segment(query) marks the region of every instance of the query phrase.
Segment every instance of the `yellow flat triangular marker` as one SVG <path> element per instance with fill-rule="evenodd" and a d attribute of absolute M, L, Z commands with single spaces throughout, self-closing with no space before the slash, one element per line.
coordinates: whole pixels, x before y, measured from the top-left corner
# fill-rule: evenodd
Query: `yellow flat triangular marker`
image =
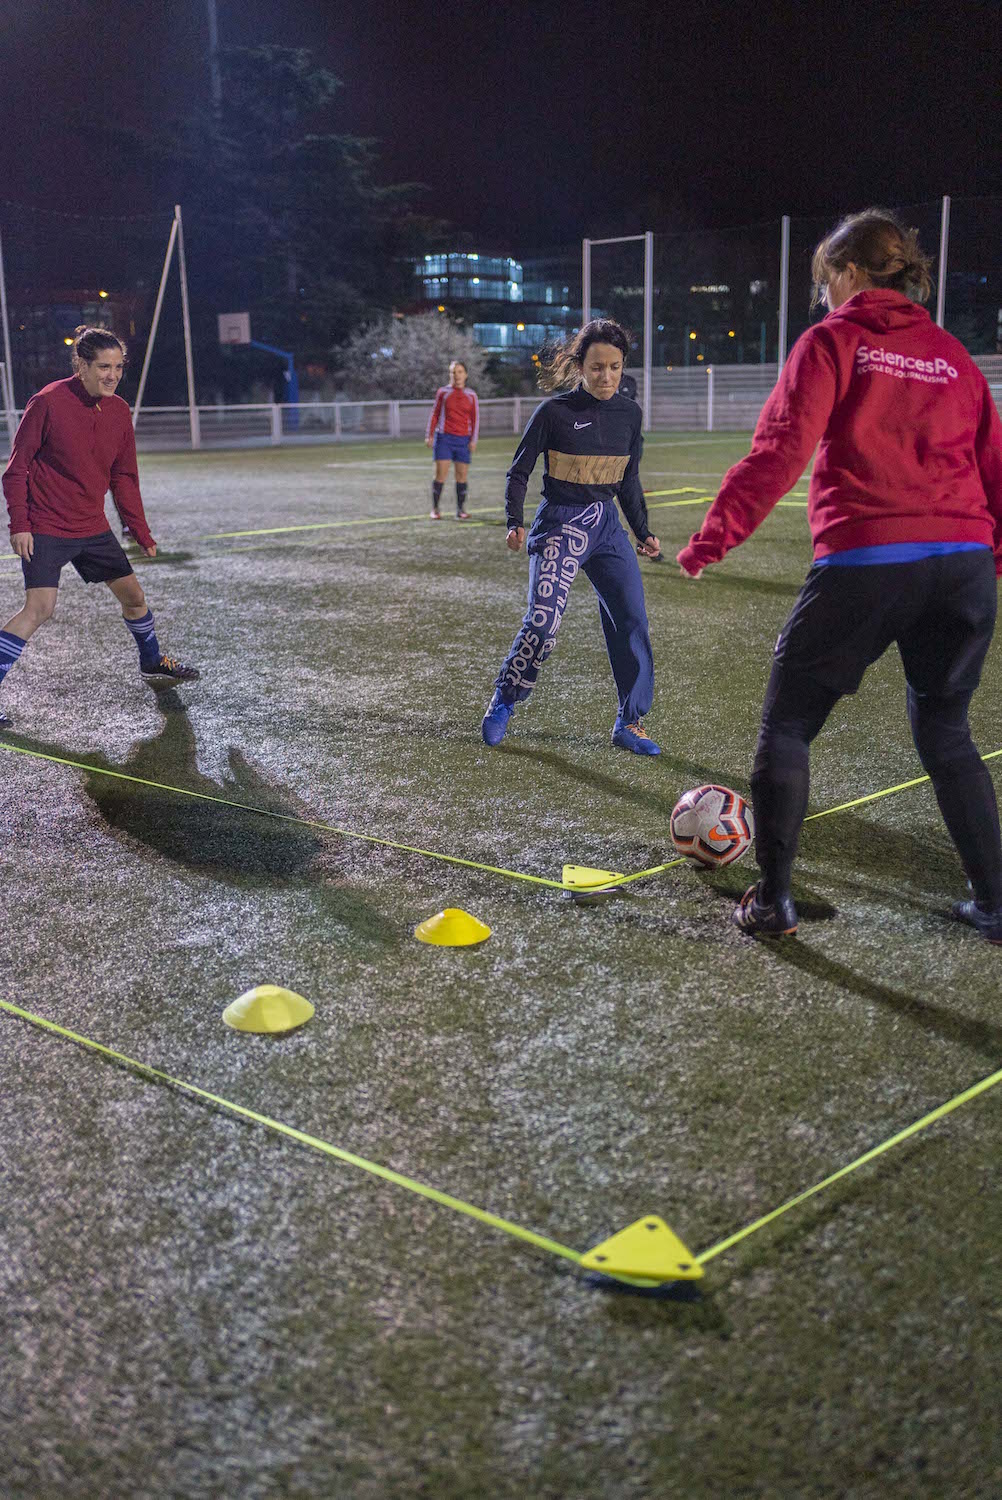
<path fill-rule="evenodd" d="M 292 991 L 275 985 L 265 984 L 250 989 L 228 1005 L 223 1013 L 223 1021 L 235 1030 L 265 1034 L 278 1034 L 302 1025 L 314 1016 L 314 1006 L 303 997 Z"/>
<path fill-rule="evenodd" d="M 420 941 L 428 944 L 446 946 L 465 946 L 481 943 L 491 935 L 491 928 L 462 909 L 447 908 L 420 923 L 414 929 L 414 935 Z"/>
<path fill-rule="evenodd" d="M 660 1217 L 652 1214 L 643 1217 L 595 1247 L 580 1258 L 582 1268 L 607 1275 L 638 1279 L 651 1284 L 684 1279 L 700 1279 L 704 1273 L 694 1256 Z"/>
<path fill-rule="evenodd" d="M 592 889 L 606 886 L 611 882 L 622 880 L 620 873 L 593 868 L 566 864 L 563 867 L 562 879 L 564 886 L 580 889 Z"/>

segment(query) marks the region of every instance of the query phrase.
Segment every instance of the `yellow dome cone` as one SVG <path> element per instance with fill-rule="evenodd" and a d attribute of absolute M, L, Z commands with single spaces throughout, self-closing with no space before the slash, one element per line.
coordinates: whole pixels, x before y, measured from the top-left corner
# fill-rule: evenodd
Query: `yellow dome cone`
<path fill-rule="evenodd" d="M 650 1214 L 628 1226 L 583 1255 L 580 1262 L 583 1268 L 643 1285 L 656 1285 L 667 1281 L 700 1279 L 704 1274 L 701 1266 L 683 1243 L 659 1216 Z"/>
<path fill-rule="evenodd" d="M 277 1034 L 291 1030 L 310 1020 L 314 1014 L 314 1006 L 303 997 L 289 989 L 265 983 L 250 989 L 228 1005 L 223 1012 L 223 1020 L 229 1026 L 239 1031 L 263 1034 Z"/>
<path fill-rule="evenodd" d="M 491 928 L 461 909 L 447 908 L 420 923 L 414 929 L 414 935 L 420 941 L 428 944 L 446 946 L 466 946 L 481 943 L 491 935 Z"/>

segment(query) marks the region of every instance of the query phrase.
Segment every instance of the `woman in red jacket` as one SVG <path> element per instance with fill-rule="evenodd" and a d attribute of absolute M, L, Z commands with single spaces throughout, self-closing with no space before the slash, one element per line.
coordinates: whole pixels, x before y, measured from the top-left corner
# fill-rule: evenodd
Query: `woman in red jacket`
<path fill-rule="evenodd" d="M 0 684 L 19 659 L 30 637 L 55 612 L 61 569 L 69 563 L 86 583 L 105 582 L 122 608 L 124 621 L 138 647 L 140 675 L 156 687 L 199 678 L 199 670 L 161 652 L 152 614 L 128 558 L 107 524 L 104 499 L 109 488 L 123 521 L 147 558 L 156 556 L 156 546 L 146 520 L 139 487 L 134 433 L 128 405 L 115 394 L 124 370 L 125 345 L 110 331 L 82 326 L 76 330 L 72 359 L 74 376 L 47 385 L 28 401 L 1 481 L 10 517 L 11 546 L 21 561 L 25 588 L 24 606 L 0 628 Z M 0 712 L 0 729 L 11 721 Z"/>
<path fill-rule="evenodd" d="M 693 578 L 748 537 L 802 473 L 817 446 L 807 505 L 815 561 L 777 642 L 751 780 L 760 878 L 735 909 L 734 922 L 745 932 L 779 936 L 797 930 L 790 877 L 809 796 L 809 746 L 842 695 L 856 692 L 867 667 L 896 642 L 904 665 L 912 736 L 968 878 L 974 899 L 955 903 L 953 913 L 994 943 L 1002 943 L 1002 848 L 995 788 L 969 733 L 968 710 L 994 630 L 998 573 L 1002 572 L 1002 426 L 987 383 L 960 343 L 935 325 L 921 306 L 931 290 L 929 266 L 915 235 L 886 211 L 872 209 L 846 218 L 816 247 L 812 267 L 818 298 L 823 290 L 830 313 L 799 339 L 757 424 L 751 453 L 728 472 L 702 526 L 677 557 L 683 573 Z"/>
<path fill-rule="evenodd" d="M 451 462 L 455 466 L 457 520 L 467 520 L 468 473 L 472 454 L 476 449 L 479 433 L 479 403 L 475 392 L 467 386 L 468 372 L 463 360 L 455 359 L 449 366 L 450 385 L 438 389 L 426 434 L 425 445 L 432 446 L 435 465 L 432 493 L 431 520 L 441 519 L 440 500 Z"/>

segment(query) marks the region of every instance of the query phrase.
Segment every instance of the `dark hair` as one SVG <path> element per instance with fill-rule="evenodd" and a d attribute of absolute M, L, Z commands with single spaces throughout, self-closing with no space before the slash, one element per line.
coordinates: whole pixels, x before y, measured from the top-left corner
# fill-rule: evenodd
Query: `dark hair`
<path fill-rule="evenodd" d="M 72 365 L 75 372 L 81 363 L 91 364 L 100 350 L 118 348 L 124 358 L 127 352 L 126 345 L 117 335 L 106 329 L 80 324 L 74 331 L 73 349 L 71 357 Z"/>
<path fill-rule="evenodd" d="M 875 286 L 899 291 L 918 302 L 926 302 L 932 290 L 931 261 L 920 248 L 917 228 L 907 228 L 893 212 L 879 208 L 871 208 L 846 216 L 817 246 L 812 257 L 812 275 L 814 282 L 813 308 L 823 300 L 824 291 L 833 276 L 846 269 L 851 261 L 864 272 Z"/>
<path fill-rule="evenodd" d="M 460 365 L 468 375 L 469 374 L 467 363 L 460 357 L 454 357 L 450 362 L 450 368 L 455 365 Z"/>
<path fill-rule="evenodd" d="M 554 391 L 580 380 L 583 363 L 588 349 L 595 343 L 607 343 L 620 350 L 626 360 L 630 347 L 629 335 L 620 325 L 611 319 L 597 318 L 591 320 L 574 335 L 549 352 L 539 371 L 538 382 L 543 391 Z"/>

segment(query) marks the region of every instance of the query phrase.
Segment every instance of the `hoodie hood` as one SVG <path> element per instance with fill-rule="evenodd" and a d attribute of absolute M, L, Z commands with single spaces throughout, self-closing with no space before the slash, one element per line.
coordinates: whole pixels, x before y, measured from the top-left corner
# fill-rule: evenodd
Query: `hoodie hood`
<path fill-rule="evenodd" d="M 930 321 L 929 313 L 902 293 L 886 289 L 871 288 L 856 293 L 825 318 L 824 323 L 832 323 L 839 320 L 850 323 L 875 333 L 903 330 L 917 327 Z"/>

